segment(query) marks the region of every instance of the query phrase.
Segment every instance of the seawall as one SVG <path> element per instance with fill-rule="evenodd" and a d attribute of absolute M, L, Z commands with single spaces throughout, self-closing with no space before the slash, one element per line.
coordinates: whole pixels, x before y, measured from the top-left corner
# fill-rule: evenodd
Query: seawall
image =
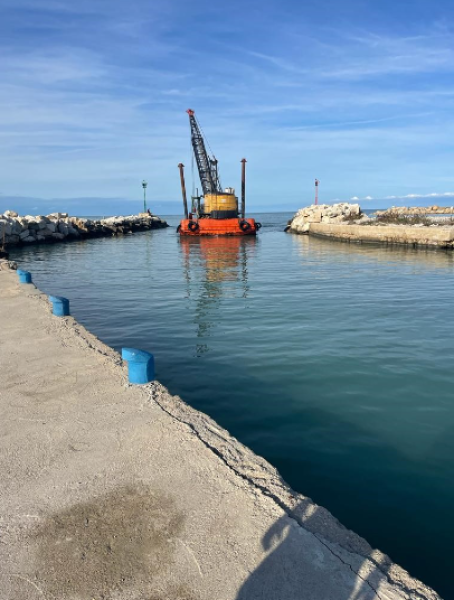
<path fill-rule="evenodd" d="M 44 243 L 66 242 L 70 240 L 130 234 L 136 232 L 159 228 L 168 227 L 167 223 L 159 217 L 143 213 L 136 215 L 111 217 L 99 220 L 94 220 L 86 218 L 72 217 L 65 213 L 53 213 L 46 216 L 41 215 L 35 216 L 28 215 L 20 216 L 13 211 L 6 211 L 0 218 L 0 248 L 3 243 L 6 247 Z"/>
<path fill-rule="evenodd" d="M 325 509 L 290 488 L 271 465 L 236 440 L 210 418 L 186 405 L 157 382 L 143 386 L 129 386 L 125 367 L 119 355 L 90 334 L 73 317 L 53 317 L 47 297 L 32 285 L 19 284 L 16 272 L 0 271 L 1 384 L 0 389 L 0 523 L 2 543 L 0 547 L 0 598 L 20 600 L 51 598 L 158 600 L 241 600 L 262 599 L 360 600 L 438 600 L 439 596 L 349 529 L 345 528 Z"/>
<path fill-rule="evenodd" d="M 390 245 L 405 245 L 415 247 L 428 247 L 444 249 L 452 249 L 454 245 L 454 227 L 420 228 L 402 225 L 396 226 L 367 226 L 344 224 L 338 224 L 312 223 L 304 233 L 315 236 L 354 243 L 376 243 Z M 294 233 L 300 233 L 291 229 L 289 230 Z"/>
<path fill-rule="evenodd" d="M 401 245 L 424 248 L 447 249 L 454 249 L 454 226 L 448 226 L 436 224 L 426 224 L 417 222 L 413 224 L 387 223 L 379 220 L 375 221 L 363 213 L 358 205 L 343 204 L 333 205 L 310 206 L 297 212 L 286 228 L 289 233 L 303 234 L 353 243 L 364 243 L 394 245 Z M 391 211 L 387 216 L 393 216 L 402 217 L 404 213 L 395 213 Z M 420 215 L 426 215 L 428 208 L 425 213 L 421 212 Z"/>

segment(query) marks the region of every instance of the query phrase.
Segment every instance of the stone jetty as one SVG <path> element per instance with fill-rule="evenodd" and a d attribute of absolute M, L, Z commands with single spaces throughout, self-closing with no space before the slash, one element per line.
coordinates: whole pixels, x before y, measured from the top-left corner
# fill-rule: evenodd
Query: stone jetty
<path fill-rule="evenodd" d="M 454 249 L 454 225 L 448 217 L 441 217 L 439 221 L 427 218 L 432 212 L 432 208 L 420 208 L 418 213 L 409 212 L 415 209 L 406 209 L 407 213 L 392 209 L 377 212 L 376 218 L 371 218 L 364 214 L 358 204 L 341 203 L 332 205 L 313 205 L 300 209 L 289 222 L 286 231 L 290 233 L 303 234 L 353 243 L 374 243 L 390 245 L 401 245 L 439 249 Z M 444 212 L 436 212 L 433 214 L 446 215 L 452 213 L 452 207 L 443 208 Z"/>
<path fill-rule="evenodd" d="M 157 382 L 141 386 L 128 385 L 126 368 L 119 354 L 99 341 L 71 317 L 54 317 L 48 299 L 31 284 L 19 284 L 15 271 L 0 271 L 1 382 L 0 387 L 0 600 L 80 599 L 133 600 L 298 600 L 440 600 L 438 595 L 356 534 L 344 527 L 325 509 L 290 488 L 271 465 L 248 449 L 202 412 L 195 411 Z"/>
<path fill-rule="evenodd" d="M 98 220 L 93 220 L 88 218 L 72 217 L 65 213 L 53 213 L 46 216 L 41 215 L 35 216 L 28 215 L 20 216 L 14 211 L 8 210 L 0 216 L 0 246 L 5 245 L 6 247 L 42 243 L 50 243 L 97 237 L 121 235 L 158 228 L 167 227 L 167 223 L 158 217 L 144 213 L 128 216 L 116 216 Z"/>

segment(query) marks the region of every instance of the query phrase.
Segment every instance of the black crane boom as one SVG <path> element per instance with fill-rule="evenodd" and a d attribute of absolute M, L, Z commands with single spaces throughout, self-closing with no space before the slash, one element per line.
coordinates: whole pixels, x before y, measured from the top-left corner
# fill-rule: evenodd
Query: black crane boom
<path fill-rule="evenodd" d="M 209 156 L 206 149 L 203 137 L 198 124 L 193 110 L 189 109 L 187 111 L 189 116 L 191 131 L 191 140 L 196 160 L 202 188 L 204 194 L 213 194 L 222 193 L 222 189 L 219 178 L 216 159 Z"/>

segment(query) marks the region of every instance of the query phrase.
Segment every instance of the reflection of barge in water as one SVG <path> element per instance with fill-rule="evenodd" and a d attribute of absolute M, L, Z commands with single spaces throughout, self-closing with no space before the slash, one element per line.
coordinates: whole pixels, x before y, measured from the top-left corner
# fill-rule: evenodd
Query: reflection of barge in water
<path fill-rule="evenodd" d="M 237 236 L 233 237 L 228 236 L 216 237 L 203 236 L 195 237 L 189 237 L 183 236 L 181 240 L 181 246 L 185 262 L 185 268 L 188 275 L 192 264 L 199 260 L 205 272 L 205 282 L 241 281 L 247 285 L 247 258 L 254 255 L 257 240 L 254 235 L 246 238 Z"/>
<path fill-rule="evenodd" d="M 219 323 L 221 317 L 220 312 L 223 301 L 242 298 L 247 299 L 250 291 L 249 276 L 249 263 L 253 259 L 257 245 L 259 241 L 256 236 L 181 236 L 179 240 L 187 289 L 187 298 L 191 298 L 194 303 L 194 324 L 196 328 L 196 355 L 200 357 L 210 351 L 210 340 Z"/>
<path fill-rule="evenodd" d="M 203 196 L 192 196 L 191 212 L 188 211 L 185 183 L 184 179 L 183 164 L 179 164 L 185 218 L 179 223 L 178 232 L 183 236 L 237 236 L 256 235 L 261 225 L 251 218 L 245 219 L 245 167 L 246 159 L 242 159 L 242 186 L 241 211 L 238 206 L 238 199 L 233 188 L 222 189 L 218 172 L 218 162 L 214 156 L 210 157 L 207 152 L 202 134 L 193 110 L 188 109 L 191 131 L 191 139 L 203 192 Z"/>

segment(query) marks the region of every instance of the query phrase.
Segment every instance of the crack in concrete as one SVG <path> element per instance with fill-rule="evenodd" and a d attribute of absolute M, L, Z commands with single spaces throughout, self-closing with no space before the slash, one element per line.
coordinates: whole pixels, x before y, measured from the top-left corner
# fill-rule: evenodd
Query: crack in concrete
<path fill-rule="evenodd" d="M 276 495 L 271 492 L 267 487 L 261 485 L 234 467 L 222 453 L 219 449 L 214 446 L 201 436 L 200 432 L 194 424 L 179 417 L 173 414 L 159 401 L 159 397 L 164 391 L 163 387 L 159 383 L 155 382 L 149 385 L 151 399 L 155 401 L 162 411 L 177 421 L 189 427 L 200 441 L 210 450 L 234 473 L 253 487 L 261 491 L 266 496 L 273 500 L 285 513 L 294 522 L 305 531 L 314 537 L 336 558 L 347 567 L 376 594 L 379 599 L 383 599 L 379 592 L 368 580 L 363 577 L 353 568 L 351 564 L 342 559 L 321 536 L 314 533 L 306 528 L 302 522 L 294 515 L 292 510 Z M 383 571 L 380 564 L 371 557 L 359 553 L 355 553 L 359 556 L 373 565 L 386 580 L 390 585 L 395 586 L 403 592 L 408 600 L 429 600 L 428 597 L 421 594 L 415 589 L 411 589 L 405 586 L 401 583 L 391 579 L 387 573 Z M 344 549 L 345 552 L 352 554 L 349 550 Z"/>

